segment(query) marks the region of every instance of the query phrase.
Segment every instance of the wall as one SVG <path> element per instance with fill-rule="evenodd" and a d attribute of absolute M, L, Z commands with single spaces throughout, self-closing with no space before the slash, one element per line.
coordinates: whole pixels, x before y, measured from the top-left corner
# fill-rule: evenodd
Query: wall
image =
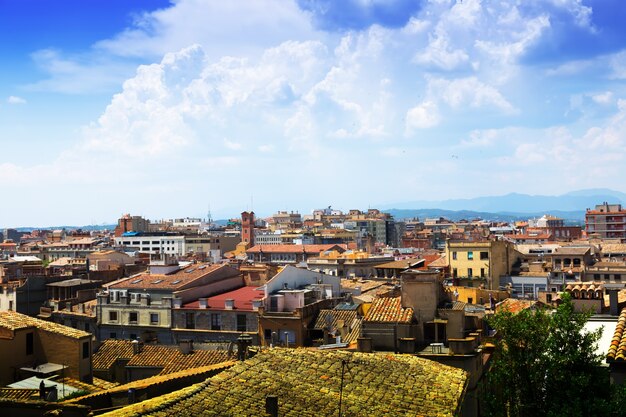
<path fill-rule="evenodd" d="M 92 350 L 91 345 L 91 337 L 89 336 L 79 339 L 70 338 L 58 334 L 40 330 L 38 334 L 45 353 L 46 360 L 49 362 L 64 365 L 68 367 L 64 372 L 64 375 L 81 381 L 92 382 L 91 354 Z M 87 358 L 83 359 L 82 356 L 83 343 L 88 343 L 89 347 L 88 350 L 89 354 Z"/>
<path fill-rule="evenodd" d="M 320 279 L 323 284 L 327 284 L 331 285 L 333 294 L 336 297 L 340 295 L 340 278 L 328 275 L 318 272 L 311 271 L 290 266 L 286 266 L 283 270 L 273 277 L 266 285 L 265 296 L 267 297 L 273 293 L 283 289 L 283 284 L 287 284 L 291 288 L 299 288 L 304 286 L 318 283 Z"/>

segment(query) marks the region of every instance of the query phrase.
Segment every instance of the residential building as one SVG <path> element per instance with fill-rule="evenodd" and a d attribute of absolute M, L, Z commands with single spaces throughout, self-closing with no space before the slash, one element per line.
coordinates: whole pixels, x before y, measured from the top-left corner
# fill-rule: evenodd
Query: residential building
<path fill-rule="evenodd" d="M 587 209 L 585 216 L 586 232 L 588 237 L 596 236 L 602 239 L 620 239 L 622 243 L 626 243 L 626 209 L 623 209 L 621 204 L 609 204 L 606 201 L 602 204 L 596 205 L 594 210 Z"/>
<path fill-rule="evenodd" d="M 320 253 L 316 256 L 310 257 L 306 260 L 307 266 L 310 270 L 321 272 L 330 275 L 346 278 L 353 278 L 360 277 L 362 278 L 373 277 L 377 275 L 377 266 L 387 263 L 394 258 L 390 256 L 371 255 L 363 251 L 345 251 L 329 250 Z"/>
<path fill-rule="evenodd" d="M 487 289 L 497 290 L 501 287 L 500 278 L 511 274 L 511 270 L 516 258 L 513 253 L 513 245 L 505 240 L 493 240 L 473 242 L 465 241 L 455 241 L 447 240 L 445 250 L 449 265 L 451 277 L 456 285 L 471 286 L 477 286 L 484 285 Z"/>
<path fill-rule="evenodd" d="M 312 343 L 311 328 L 320 310 L 332 308 L 339 302 L 341 294 L 341 278 L 294 267 L 288 265 L 262 287 L 265 292 L 262 305 L 259 309 L 259 336 L 263 345 L 271 345 L 308 346 Z"/>
<path fill-rule="evenodd" d="M 172 330 L 175 341 L 185 340 L 219 342 L 234 341 L 243 333 L 247 333 L 253 338 L 252 344 L 259 345 L 258 330 L 258 312 L 265 294 L 264 288 L 247 286 L 220 294 L 202 298 L 177 306 L 173 310 L 173 323 Z"/>
<path fill-rule="evenodd" d="M 321 252 L 334 251 L 341 253 L 345 252 L 346 248 L 342 245 L 290 245 L 283 244 L 279 245 L 256 245 L 246 250 L 247 259 L 252 262 L 263 262 L 287 265 L 292 264 L 297 264 L 301 262 L 305 262 L 312 257 L 319 256 Z"/>
<path fill-rule="evenodd" d="M 92 379 L 92 357 L 91 334 L 69 327 L 31 317 L 12 311 L 0 311 L 0 355 L 4 364 L 0 369 L 0 386 L 4 386 L 21 379 L 31 376 L 46 375 L 50 373 L 56 373 L 90 383 Z"/>
<path fill-rule="evenodd" d="M 106 290 L 98 294 L 98 320 L 101 338 L 140 339 L 147 341 L 156 341 L 167 344 L 173 342 L 172 327 L 172 308 L 181 306 L 197 299 L 237 288 L 243 286 L 243 279 L 239 271 L 227 265 L 193 264 L 182 268 L 170 259 L 160 261 L 153 261 L 148 272 L 135 275 L 110 284 Z"/>

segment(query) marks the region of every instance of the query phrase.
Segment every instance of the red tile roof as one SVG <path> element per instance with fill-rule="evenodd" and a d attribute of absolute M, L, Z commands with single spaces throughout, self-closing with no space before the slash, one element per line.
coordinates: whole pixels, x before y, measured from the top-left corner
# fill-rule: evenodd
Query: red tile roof
<path fill-rule="evenodd" d="M 259 287 L 246 286 L 238 289 L 207 298 L 207 309 L 225 310 L 225 300 L 230 299 L 234 300 L 234 309 L 241 311 L 253 311 L 252 306 L 252 300 L 260 300 L 265 296 L 264 291 L 259 291 Z M 197 300 L 181 306 L 184 309 L 199 309 L 199 301 Z"/>
<path fill-rule="evenodd" d="M 222 268 L 232 268 L 224 264 L 193 264 L 183 268 L 177 272 L 166 275 L 162 274 L 152 274 L 148 272 L 137 275 L 131 277 L 117 282 L 109 286 L 110 289 L 126 289 L 130 288 L 141 289 L 166 289 L 177 290 L 186 286 L 193 281 L 204 277 Z"/>
<path fill-rule="evenodd" d="M 613 337 L 611 342 L 607 356 L 607 361 L 626 361 L 626 333 L 624 330 L 626 327 L 626 308 L 622 310 L 617 322 Z"/>
<path fill-rule="evenodd" d="M 323 251 L 336 250 L 342 252 L 346 250 L 346 245 L 330 244 L 309 245 L 281 244 L 278 245 L 256 245 L 246 251 L 248 253 L 297 253 L 318 254 Z"/>
<path fill-rule="evenodd" d="M 401 297 L 382 297 L 380 298 L 374 299 L 370 308 L 364 318 L 364 322 L 405 323 L 410 323 L 413 319 L 413 309 L 409 307 L 405 308 L 401 307 Z"/>
<path fill-rule="evenodd" d="M 508 311 L 514 314 L 521 312 L 522 310 L 531 308 L 537 305 L 537 301 L 527 300 L 522 300 L 511 298 L 507 298 L 501 302 L 496 305 L 496 312 L 501 311 Z"/>

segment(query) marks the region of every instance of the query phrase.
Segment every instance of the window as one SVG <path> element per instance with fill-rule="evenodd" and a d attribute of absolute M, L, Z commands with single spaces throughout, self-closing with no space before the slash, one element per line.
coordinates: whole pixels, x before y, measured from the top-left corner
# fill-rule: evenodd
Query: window
<path fill-rule="evenodd" d="M 90 332 L 90 326 L 88 322 L 85 322 L 84 325 L 84 330 L 88 332 Z"/>
<path fill-rule="evenodd" d="M 473 253 L 472 251 L 468 251 L 467 254 L 467 259 L 469 260 L 473 260 Z"/>
<path fill-rule="evenodd" d="M 159 324 L 159 314 L 157 313 L 150 313 L 150 324 L 157 325 L 155 324 Z"/>
<path fill-rule="evenodd" d="M 117 336 L 115 332 L 111 332 L 109 338 L 112 339 L 116 339 L 117 337 Z"/>
<path fill-rule="evenodd" d="M 26 355 L 30 355 L 34 354 L 34 333 L 31 332 L 26 334 Z"/>
<path fill-rule="evenodd" d="M 485 270 L 486 269 L 482 268 L 480 270 L 480 277 L 483 278 L 485 277 Z"/>
<path fill-rule="evenodd" d="M 619 274 L 614 274 L 614 279 L 617 281 L 621 281 L 621 275 Z"/>
<path fill-rule="evenodd" d="M 472 304 L 473 303 L 473 299 L 472 297 L 468 297 L 468 304 Z"/>
<path fill-rule="evenodd" d="M 186 312 L 185 315 L 186 323 L 185 328 L 190 329 L 194 329 L 195 327 L 195 314 L 191 312 Z"/>
<path fill-rule="evenodd" d="M 116 322 L 118 319 L 118 312 L 116 311 L 109 311 L 109 321 L 114 322 Z"/>
<path fill-rule="evenodd" d="M 489 253 L 487 252 L 480 252 L 480 259 L 483 260 L 488 260 L 489 258 Z"/>
<path fill-rule="evenodd" d="M 550 294 L 546 294 L 546 301 L 548 302 L 552 302 L 552 295 Z"/>
<path fill-rule="evenodd" d="M 246 315 L 244 314 L 237 314 L 237 331 L 241 332 L 245 332 L 247 330 L 246 321 Z"/>
<path fill-rule="evenodd" d="M 136 312 L 130 312 L 129 315 L 129 323 L 134 324 L 136 324 L 138 320 L 138 313 Z"/>
<path fill-rule="evenodd" d="M 129 340 L 137 340 L 137 335 L 132 333 L 129 336 Z"/>
<path fill-rule="evenodd" d="M 213 313 L 215 314 L 211 314 L 211 330 L 221 330 L 221 315 L 218 313 Z"/>
<path fill-rule="evenodd" d="M 457 252 L 452 252 L 452 258 L 453 260 L 457 260 Z"/>
<path fill-rule="evenodd" d="M 453 268 L 453 270 L 452 274 L 453 278 L 457 278 L 458 274 L 458 272 L 457 268 Z"/>
<path fill-rule="evenodd" d="M 82 347 L 82 359 L 85 359 L 89 357 L 89 342 L 83 342 Z"/>
<path fill-rule="evenodd" d="M 469 278 L 473 277 L 473 270 L 472 268 L 468 268 L 467 273 L 467 274 Z"/>

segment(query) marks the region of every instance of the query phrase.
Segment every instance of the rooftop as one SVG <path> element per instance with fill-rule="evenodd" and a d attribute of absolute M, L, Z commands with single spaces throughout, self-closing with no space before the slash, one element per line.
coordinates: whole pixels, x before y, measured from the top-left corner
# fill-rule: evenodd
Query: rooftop
<path fill-rule="evenodd" d="M 155 274 L 147 272 L 135 275 L 131 277 L 119 281 L 109 286 L 109 289 L 166 289 L 177 290 L 186 286 L 190 283 L 222 268 L 231 268 L 227 265 L 223 264 L 192 264 L 170 274 Z"/>
<path fill-rule="evenodd" d="M 225 309 L 225 302 L 228 298 L 234 300 L 234 309 L 242 311 L 253 311 L 252 304 L 252 300 L 261 300 L 265 295 L 264 291 L 259 290 L 260 287 L 248 286 L 207 298 L 207 308 L 223 310 Z M 196 309 L 199 308 L 199 301 L 198 300 L 185 304 L 182 308 Z"/>
<path fill-rule="evenodd" d="M 401 297 L 380 297 L 375 299 L 374 299 L 371 306 L 363 320 L 364 322 L 397 323 L 410 323 L 413 319 L 413 309 L 409 307 L 405 308 L 401 306 Z"/>
<path fill-rule="evenodd" d="M 188 354 L 183 354 L 177 346 L 169 346 L 145 344 L 139 353 L 133 353 L 133 342 L 124 340 L 107 339 L 100 347 L 97 352 L 92 355 L 93 370 L 100 370 L 109 369 L 117 360 L 124 359 L 129 360 L 126 366 L 133 367 L 163 368 L 159 375 L 163 375 L 189 369 L 217 364 L 228 360 L 227 352 L 215 350 L 194 350 Z"/>
<path fill-rule="evenodd" d="M 91 334 L 84 331 L 78 330 L 70 327 L 47 321 L 35 318 L 12 311 L 0 311 L 0 327 L 13 331 L 23 329 L 34 327 L 41 330 L 77 339 L 85 337 L 91 337 Z"/>
<path fill-rule="evenodd" d="M 347 370 L 344 375 L 342 405 L 343 415 L 396 415 L 451 416 L 458 415 L 468 381 L 465 371 L 413 356 L 384 353 L 364 353 L 340 351 L 314 351 L 302 349 L 293 350 L 276 348 L 261 352 L 252 358 L 198 384 L 163 397 L 159 397 L 111 412 L 108 416 L 135 416 L 160 414 L 171 416 L 193 415 L 214 416 L 265 416 L 265 398 L 270 395 L 278 396 L 280 416 L 328 416 L 337 414 L 340 388 L 342 384 L 342 363 L 346 364 Z"/>

